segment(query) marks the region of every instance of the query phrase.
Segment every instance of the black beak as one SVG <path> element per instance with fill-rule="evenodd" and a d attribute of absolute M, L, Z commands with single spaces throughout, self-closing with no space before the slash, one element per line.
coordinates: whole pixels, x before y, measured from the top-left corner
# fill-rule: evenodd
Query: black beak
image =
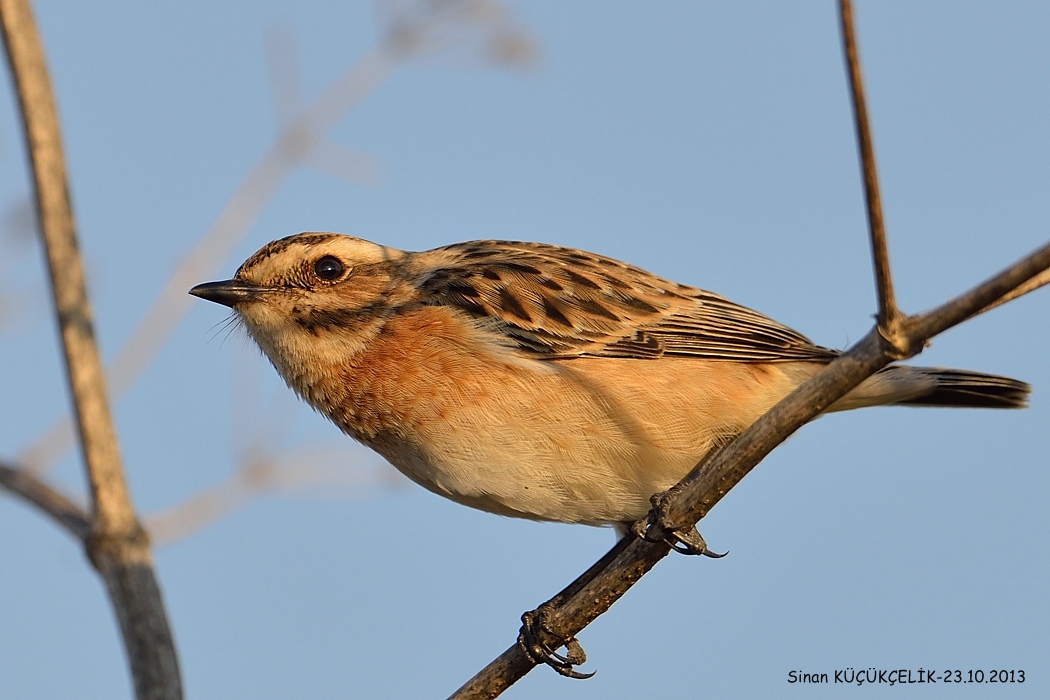
<path fill-rule="evenodd" d="M 226 281 L 211 282 L 198 285 L 189 290 L 189 294 L 196 296 L 200 298 L 233 308 L 238 304 L 259 300 L 267 289 L 242 280 L 231 279 Z"/>

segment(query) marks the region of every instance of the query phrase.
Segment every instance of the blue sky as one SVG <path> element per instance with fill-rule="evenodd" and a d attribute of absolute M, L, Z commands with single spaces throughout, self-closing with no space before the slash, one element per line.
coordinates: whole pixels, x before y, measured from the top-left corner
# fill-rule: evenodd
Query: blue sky
<path fill-rule="evenodd" d="M 833 3 L 509 3 L 509 22 L 533 41 L 537 59 L 520 70 L 492 65 L 473 44 L 399 64 L 328 136 L 377 160 L 374 184 L 363 187 L 307 168 L 294 168 L 210 279 L 228 276 L 247 255 L 269 240 L 303 230 L 335 230 L 410 250 L 477 238 L 536 240 L 590 249 L 728 296 L 833 347 L 845 347 L 867 332 L 875 309 L 860 181 Z M 787 684 L 788 671 L 847 668 L 1026 669 L 1028 682 L 994 692 L 1045 697 L 1050 643 L 1050 478 L 1046 469 L 1050 418 L 1050 294 L 1043 290 L 938 337 L 917 362 L 1009 374 L 1034 385 L 1030 409 L 1013 412 L 881 408 L 821 418 L 779 448 L 720 503 L 701 525 L 711 548 L 732 553 L 719 562 L 672 556 L 579 637 L 598 675 L 578 683 L 538 668 L 504 696 L 598 698 L 655 694 L 808 698 L 822 691 Z M 516 521 L 472 511 L 386 476 L 380 461 L 290 398 L 270 367 L 238 334 L 223 340 L 221 308 L 197 301 L 142 376 L 114 406 L 135 505 L 148 517 L 224 481 L 260 435 L 263 455 L 329 465 L 313 488 L 281 489 L 155 551 L 190 698 L 443 697 L 513 642 L 520 613 L 547 599 L 613 544 L 607 530 Z M 268 32 L 295 32 L 306 100 L 314 99 L 381 36 L 370 3 L 252 2 L 117 3 L 49 2 L 36 8 L 59 103 L 79 230 L 103 354 L 110 360 L 275 136 L 265 44 Z M 1043 3 L 860 3 L 856 13 L 898 297 L 906 311 L 933 307 L 1046 242 L 1050 163 L 1050 9 Z M 108 601 L 77 545 L 37 513 L 0 496 L 0 697 L 113 698 L 130 693 L 125 662 Z M 28 192 L 19 126 L 6 85 L 0 99 L 0 456 L 16 457 L 64 413 L 67 403 L 39 250 L 15 225 Z M 77 458 L 70 452 L 50 474 L 72 492 L 84 490 Z M 911 687 L 891 692 L 924 697 L 946 691 Z"/>

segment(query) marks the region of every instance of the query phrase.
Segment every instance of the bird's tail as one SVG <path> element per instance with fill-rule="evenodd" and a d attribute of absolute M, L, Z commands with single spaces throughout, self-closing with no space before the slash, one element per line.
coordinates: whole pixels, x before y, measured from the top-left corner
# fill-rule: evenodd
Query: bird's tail
<path fill-rule="evenodd" d="M 981 408 L 1026 408 L 1030 386 L 1024 382 L 1005 377 L 963 370 L 892 365 L 878 372 L 833 405 L 829 410 L 836 411 L 876 405 L 902 405 Z"/>

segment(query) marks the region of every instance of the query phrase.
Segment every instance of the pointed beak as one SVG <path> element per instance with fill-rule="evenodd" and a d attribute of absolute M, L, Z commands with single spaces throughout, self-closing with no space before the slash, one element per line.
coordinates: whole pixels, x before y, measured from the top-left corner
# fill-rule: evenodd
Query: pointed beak
<path fill-rule="evenodd" d="M 196 296 L 200 298 L 233 308 L 238 304 L 260 300 L 268 289 L 242 280 L 231 279 L 223 281 L 211 282 L 198 285 L 189 290 L 189 294 Z"/>

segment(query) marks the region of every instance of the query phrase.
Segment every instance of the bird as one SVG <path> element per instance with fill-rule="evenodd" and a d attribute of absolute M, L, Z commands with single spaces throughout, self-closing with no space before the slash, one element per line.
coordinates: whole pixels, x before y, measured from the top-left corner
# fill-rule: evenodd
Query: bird
<path fill-rule="evenodd" d="M 246 259 L 232 279 L 196 285 L 189 294 L 227 306 L 293 392 L 351 437 L 376 451 L 411 480 L 460 504 L 505 516 L 613 527 L 623 534 L 650 510 L 650 496 L 668 490 L 708 454 L 729 442 L 781 399 L 841 354 L 759 313 L 713 293 L 670 281 L 609 257 L 549 244 L 491 240 L 462 242 L 421 252 L 406 252 L 343 234 L 307 232 L 272 241 Z M 1018 408 L 1025 407 L 1030 385 L 1010 378 L 963 370 L 891 365 L 871 376 L 827 410 L 836 411 L 879 405 Z"/>

